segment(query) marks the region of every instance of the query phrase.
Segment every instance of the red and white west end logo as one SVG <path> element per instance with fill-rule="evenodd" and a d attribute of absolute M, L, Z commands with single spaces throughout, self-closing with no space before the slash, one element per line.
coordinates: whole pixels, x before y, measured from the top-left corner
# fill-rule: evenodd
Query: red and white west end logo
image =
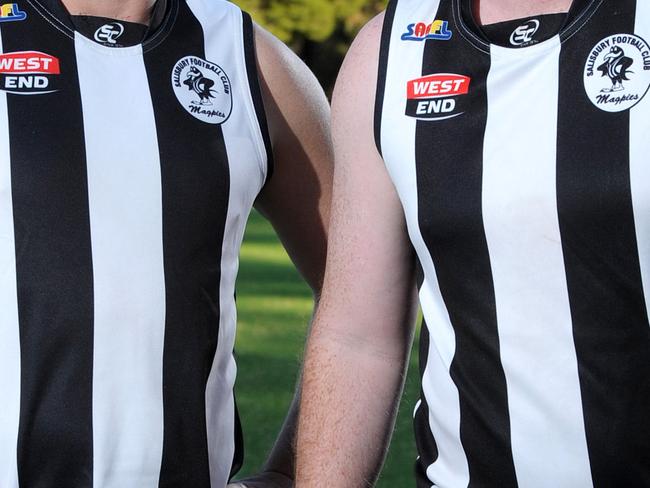
<path fill-rule="evenodd" d="M 38 51 L 23 51 L 0 54 L 0 89 L 6 92 L 23 95 L 45 94 L 58 91 L 52 87 L 52 78 L 60 74 L 60 64 L 58 58 Z"/>
<path fill-rule="evenodd" d="M 406 115 L 412 117 L 425 120 L 444 120 L 459 116 L 464 112 L 457 112 L 457 98 L 468 94 L 471 78 L 467 76 L 449 73 L 441 73 L 426 76 L 407 82 L 407 104 Z"/>

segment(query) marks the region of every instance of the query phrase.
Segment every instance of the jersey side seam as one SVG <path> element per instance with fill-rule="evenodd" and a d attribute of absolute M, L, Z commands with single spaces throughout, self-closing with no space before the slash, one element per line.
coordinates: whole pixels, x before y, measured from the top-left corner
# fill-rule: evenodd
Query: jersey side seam
<path fill-rule="evenodd" d="M 259 72 L 257 68 L 253 20 L 248 13 L 240 10 L 241 22 L 241 38 L 243 46 L 240 54 L 247 84 L 247 90 L 240 84 L 243 94 L 243 98 L 247 101 L 246 110 L 256 142 L 256 150 L 264 177 L 262 187 L 269 181 L 272 176 L 274 169 L 273 155 L 265 109 L 260 85 Z"/>
<path fill-rule="evenodd" d="M 389 55 L 391 42 L 394 19 L 397 8 L 398 0 L 391 0 L 386 9 L 381 33 L 377 83 L 375 97 L 373 130 L 376 148 L 379 154 L 383 156 L 382 151 L 382 140 L 381 136 L 383 113 L 383 109 L 387 77 Z"/>

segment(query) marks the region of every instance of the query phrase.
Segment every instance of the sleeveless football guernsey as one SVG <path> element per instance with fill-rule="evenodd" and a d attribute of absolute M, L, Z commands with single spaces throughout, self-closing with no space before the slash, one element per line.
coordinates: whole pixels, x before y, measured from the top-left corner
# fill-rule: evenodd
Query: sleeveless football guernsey
<path fill-rule="evenodd" d="M 650 2 L 643 0 L 577 0 L 553 34 L 539 39 L 540 25 L 558 17 L 521 19 L 498 45 L 489 40 L 490 27 L 483 29 L 473 20 L 470 0 L 392 0 L 387 11 L 382 39 L 376 118 L 376 140 L 399 195 L 421 271 L 419 294 L 425 321 L 421 343 L 422 394 L 414 414 L 419 455 L 416 471 L 418 487 L 555 488 L 650 487 L 650 327 L 647 316 L 650 293 L 650 50 Z"/>
<path fill-rule="evenodd" d="M 251 19 L 231 3 L 220 0 L 168 0 L 156 25 L 141 44 L 119 47 L 125 25 L 118 21 L 99 26 L 94 34 L 81 35 L 58 0 L 21 0 L 0 9 L 0 488 L 222 488 L 241 462 L 242 450 L 233 390 L 236 368 L 233 356 L 236 320 L 234 286 L 245 223 L 255 199 L 271 172 L 270 151 L 256 70 Z"/>

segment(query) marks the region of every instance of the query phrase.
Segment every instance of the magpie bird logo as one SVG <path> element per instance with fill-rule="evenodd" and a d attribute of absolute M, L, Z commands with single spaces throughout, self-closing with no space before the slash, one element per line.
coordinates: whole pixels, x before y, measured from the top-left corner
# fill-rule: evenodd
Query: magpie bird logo
<path fill-rule="evenodd" d="M 199 100 L 192 103 L 202 105 L 212 105 L 211 99 L 213 99 L 217 93 L 213 88 L 215 82 L 211 79 L 207 77 L 196 67 L 191 67 L 184 82 L 183 82 L 188 88 L 199 96 Z"/>
<path fill-rule="evenodd" d="M 196 56 L 186 56 L 178 61 L 174 66 L 171 73 L 171 84 L 177 98 L 182 107 L 195 118 L 210 124 L 222 124 L 229 118 L 233 107 L 233 100 L 231 83 L 227 74 L 219 65 Z"/>
<path fill-rule="evenodd" d="M 618 46 L 612 46 L 609 53 L 604 56 L 605 62 L 600 65 L 598 69 L 602 74 L 602 76 L 608 76 L 612 82 L 612 86 L 604 88 L 600 91 L 605 93 L 616 92 L 624 90 L 623 81 L 629 81 L 628 74 L 632 73 L 629 69 L 634 63 L 633 59 L 626 56 L 624 50 Z"/>
<path fill-rule="evenodd" d="M 584 81 L 586 94 L 596 107 L 607 112 L 621 112 L 630 109 L 642 101 L 650 86 L 650 47 L 644 39 L 634 34 L 616 34 L 603 39 L 592 48 L 585 64 Z"/>

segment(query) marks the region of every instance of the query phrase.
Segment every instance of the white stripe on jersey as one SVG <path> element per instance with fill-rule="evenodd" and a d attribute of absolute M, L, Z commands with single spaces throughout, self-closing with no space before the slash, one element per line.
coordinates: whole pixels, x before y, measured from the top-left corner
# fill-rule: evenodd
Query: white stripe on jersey
<path fill-rule="evenodd" d="M 647 216 L 650 209 L 650 159 L 647 154 L 645 142 L 650 134 L 650 117 L 642 110 L 650 101 L 647 96 L 644 100 L 630 110 L 630 170 L 631 188 L 640 265 L 647 311 L 650 311 L 650 220 Z M 647 21 L 650 17 L 650 2 L 643 0 L 636 3 L 636 21 L 635 34 L 648 41 L 650 37 L 650 29 Z"/>
<path fill-rule="evenodd" d="M 94 487 L 123 488 L 132 485 L 137 472 L 138 488 L 157 488 L 162 457 L 163 429 L 162 369 L 165 320 L 165 279 L 163 266 L 161 173 L 155 120 L 141 45 L 117 51 L 96 44 L 77 33 L 75 41 L 85 129 L 94 284 L 93 430 Z M 102 70 L 97 69 L 97 50 L 106 54 Z"/>
<path fill-rule="evenodd" d="M 11 164 L 6 92 L 0 90 L 0 390 L 2 397 L 0 408 L 0 478 L 0 488 L 18 488 L 17 452 L 15 448 L 18 437 L 20 410 L 20 395 L 21 369 L 19 325 L 17 297 L 16 256 L 14 233 L 14 223 L 11 184 Z M 2 46 L 0 37 L 0 52 L 2 52 Z"/>
<path fill-rule="evenodd" d="M 560 41 L 558 37 L 521 51 L 491 45 L 491 67 L 487 80 L 488 114 L 483 153 L 483 216 L 494 282 L 501 357 L 507 383 L 513 457 L 519 486 L 530 488 L 557 486 L 584 488 L 592 486 L 568 293 L 557 209 L 556 176 L 557 119 Z M 507 89 L 513 78 L 527 87 L 525 98 L 519 91 Z M 532 278 L 538 283 L 534 289 L 528 286 Z"/>
<path fill-rule="evenodd" d="M 233 390 L 237 369 L 233 354 L 236 332 L 237 313 L 233 291 L 238 269 L 238 257 L 248 215 L 261 186 L 256 187 L 250 184 L 250 175 L 257 171 L 260 176 L 259 181 L 264 182 L 266 178 L 266 154 L 253 102 L 247 76 L 245 55 L 243 50 L 232 50 L 225 52 L 222 47 L 234 35 L 243 38 L 242 14 L 238 9 L 224 8 L 222 2 L 211 2 L 188 0 L 188 5 L 206 32 L 212 34 L 205 38 L 205 59 L 228 66 L 236 66 L 237 70 L 230 73 L 233 90 L 240 90 L 235 99 L 246 101 L 240 110 L 234 110 L 222 129 L 229 161 L 237 163 L 230 165 L 230 188 L 228 210 L 224 233 L 221 262 L 220 303 L 220 318 L 217 348 L 206 390 L 206 415 L 212 487 L 221 487 L 227 483 L 235 451 L 235 415 Z M 249 131 L 248 138 L 242 137 L 242 128 Z M 251 140 L 258 142 L 250 145 Z"/>
<path fill-rule="evenodd" d="M 389 54 L 389 66 L 398 63 L 405 69 L 389 69 L 387 73 L 382 126 L 382 140 L 388 140 L 388 136 L 403 141 L 402 145 L 390 145 L 382 149 L 385 161 L 400 161 L 399 172 L 389 165 L 388 169 L 395 184 L 406 215 L 409 234 L 423 268 L 424 280 L 420 292 L 420 300 L 430 334 L 428 361 L 423 375 L 422 384 L 430 411 L 435 411 L 435 415 L 429 415 L 430 427 L 438 447 L 439 457 L 427 470 L 428 478 L 443 486 L 466 486 L 469 482 L 469 468 L 460 437 L 460 410 L 458 390 L 451 377 L 450 370 L 456 348 L 455 335 L 439 286 L 433 262 L 419 228 L 418 215 L 418 203 L 415 154 L 415 141 L 416 119 L 403 117 L 405 88 L 408 81 L 420 77 L 425 42 L 415 44 L 397 41 L 391 43 Z M 405 27 L 416 19 L 427 20 L 438 9 L 437 1 L 408 9 L 398 8 L 393 24 L 393 29 Z M 392 39 L 399 39 L 398 33 L 393 32 Z"/>

